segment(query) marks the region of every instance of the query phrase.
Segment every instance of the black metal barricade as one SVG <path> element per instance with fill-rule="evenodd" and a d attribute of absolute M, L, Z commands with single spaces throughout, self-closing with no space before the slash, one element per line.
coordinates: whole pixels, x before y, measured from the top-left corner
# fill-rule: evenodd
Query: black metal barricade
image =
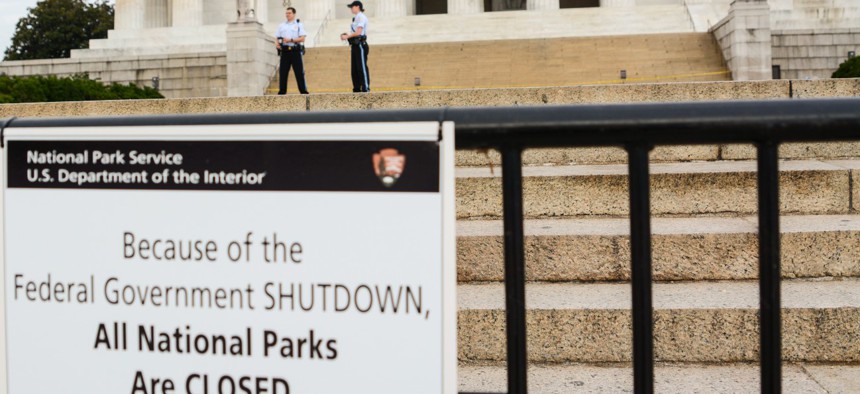
<path fill-rule="evenodd" d="M 630 202 L 634 389 L 635 393 L 653 393 L 654 384 L 649 173 L 648 151 L 656 145 L 751 143 L 757 147 L 759 211 L 759 250 L 761 393 L 781 393 L 781 332 L 778 156 L 777 147 L 784 142 L 839 141 L 860 141 L 860 99 L 829 99 L 824 100 L 753 101 L 668 104 L 656 104 L 487 109 L 469 115 L 468 110 L 450 110 L 448 118 L 457 121 L 457 148 L 493 147 L 502 150 L 503 168 L 508 341 L 508 393 L 526 393 L 525 307 L 522 287 L 524 262 L 522 252 L 522 177 L 519 169 L 521 149 L 551 147 L 621 146 L 628 151 Z"/>
<path fill-rule="evenodd" d="M 781 393 L 780 253 L 778 161 L 777 148 L 784 142 L 860 141 L 860 98 L 841 99 L 746 101 L 718 102 L 485 108 L 451 108 L 416 110 L 210 115 L 122 118 L 44 120 L 35 119 L 15 120 L 15 127 L 57 126 L 234 124 L 434 121 L 455 121 L 456 147 L 460 149 L 497 149 L 501 152 L 503 185 L 508 374 L 508 393 L 527 393 L 526 312 L 521 151 L 528 148 L 618 146 L 625 148 L 629 154 L 630 228 L 632 287 L 634 392 L 652 394 L 654 384 L 652 282 L 648 151 L 656 145 L 683 145 L 744 143 L 755 144 L 758 155 L 761 393 Z"/>

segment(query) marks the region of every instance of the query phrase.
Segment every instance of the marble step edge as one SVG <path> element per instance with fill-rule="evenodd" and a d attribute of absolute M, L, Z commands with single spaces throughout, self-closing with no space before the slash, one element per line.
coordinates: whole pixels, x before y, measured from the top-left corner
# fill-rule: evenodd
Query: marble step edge
<path fill-rule="evenodd" d="M 692 282 L 653 283 L 653 310 L 704 310 L 755 309 L 759 308 L 758 281 L 699 281 Z M 526 305 L 529 311 L 578 310 L 629 310 L 631 306 L 631 285 L 627 283 L 526 283 Z M 848 308 L 860 311 L 860 278 L 822 279 L 815 280 L 801 279 L 783 280 L 781 284 L 782 309 L 809 309 Z M 458 309 L 462 311 L 475 310 L 505 310 L 504 283 L 485 283 L 481 284 L 460 284 L 457 289 Z"/>
<path fill-rule="evenodd" d="M 621 147 L 572 148 L 552 148 L 528 149 L 523 152 L 522 159 L 524 165 L 529 166 L 558 165 L 626 165 L 628 155 Z M 658 146 L 651 152 L 650 159 L 652 163 L 677 162 L 715 162 L 748 161 L 756 159 L 756 150 L 752 145 L 732 144 L 724 145 L 704 145 Z M 831 160 L 860 159 L 860 141 L 856 142 L 816 143 L 791 143 L 780 146 L 780 158 L 784 160 Z M 501 155 L 496 151 L 461 150 L 457 152 L 456 163 L 458 167 L 499 167 L 501 163 Z"/>
<path fill-rule="evenodd" d="M 749 173 L 755 173 L 757 169 L 757 162 L 753 160 L 724 160 L 720 161 L 700 161 L 657 163 L 649 164 L 650 175 L 677 174 Z M 583 176 L 616 176 L 628 174 L 628 164 L 582 164 L 580 165 L 555 165 L 523 166 L 523 177 L 560 177 Z M 841 171 L 860 170 L 860 160 L 780 160 L 778 169 L 782 172 L 817 171 Z M 483 167 L 458 167 L 455 174 L 457 178 L 502 178 L 501 166 L 485 166 Z"/>
<path fill-rule="evenodd" d="M 747 392 L 759 388 L 760 376 L 758 364 L 720 364 L 716 365 L 657 363 L 654 369 L 655 392 L 671 394 L 684 394 L 696 392 L 721 393 L 734 393 Z M 602 393 L 633 392 L 633 372 L 630 366 L 577 365 L 529 365 L 527 378 L 529 394 Z M 860 387 L 860 365 L 830 365 L 785 363 L 782 367 L 783 392 L 788 394 L 799 393 L 821 394 L 850 393 Z M 503 366 L 463 366 L 458 367 L 459 392 L 503 393 L 507 391 L 507 369 Z"/>
<path fill-rule="evenodd" d="M 717 363 L 724 362 L 752 362 L 758 359 L 759 304 L 757 282 L 727 282 L 657 283 L 653 285 L 654 355 L 656 361 Z M 630 362 L 632 350 L 631 297 L 629 284 L 545 284 L 526 284 L 527 345 L 530 361 L 551 363 L 572 362 Z M 785 361 L 803 362 L 860 363 L 860 283 L 860 279 L 827 280 L 782 280 L 782 356 Z M 500 284 L 458 285 L 458 359 L 465 362 L 497 362 L 505 359 L 505 335 L 504 286 Z"/>
<path fill-rule="evenodd" d="M 526 236 L 629 236 L 629 218 L 548 218 L 546 219 L 525 219 L 524 224 L 524 232 Z M 737 217 L 652 217 L 651 228 L 652 235 L 680 235 L 757 233 L 758 221 L 757 216 L 741 216 Z M 782 233 L 833 232 L 838 231 L 860 231 L 860 215 L 785 215 L 780 217 L 780 229 Z M 503 222 L 499 220 L 459 220 L 457 224 L 457 237 L 495 237 L 503 235 Z"/>

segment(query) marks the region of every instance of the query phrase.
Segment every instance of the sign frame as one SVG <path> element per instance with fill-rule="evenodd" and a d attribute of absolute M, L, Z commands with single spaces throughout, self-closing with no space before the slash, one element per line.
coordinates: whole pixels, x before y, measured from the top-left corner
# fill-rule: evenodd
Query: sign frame
<path fill-rule="evenodd" d="M 237 130 L 253 128 L 254 132 L 242 132 L 242 140 L 267 141 L 283 139 L 291 141 L 349 141 L 357 139 L 384 140 L 411 141 L 427 141 L 427 133 L 403 132 L 404 128 L 434 128 L 439 146 L 439 191 L 442 201 L 441 236 L 442 311 L 440 333 L 442 337 L 442 363 L 440 369 L 443 393 L 457 393 L 457 322 L 456 225 L 454 183 L 455 151 L 453 122 L 381 122 L 359 123 L 243 123 L 185 124 L 135 125 L 135 118 L 102 118 L 89 120 L 69 122 L 58 120 L 49 121 L 47 127 L 15 127 L 14 121 L 7 122 L 0 140 L 0 203 L 3 221 L 0 227 L 0 264 L 3 268 L 4 280 L 0 282 L 0 293 L 3 297 L 0 308 L 4 324 L 0 325 L 0 351 L 4 355 L 0 360 L 0 394 L 8 392 L 9 380 L 7 334 L 8 327 L 7 292 L 7 247 L 6 193 L 8 188 L 8 140 L 46 141 L 60 140 L 139 141 L 236 141 Z"/>

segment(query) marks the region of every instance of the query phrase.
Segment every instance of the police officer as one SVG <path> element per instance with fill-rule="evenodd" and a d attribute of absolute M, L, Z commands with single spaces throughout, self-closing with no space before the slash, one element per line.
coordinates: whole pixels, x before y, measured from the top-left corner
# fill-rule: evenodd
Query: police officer
<path fill-rule="evenodd" d="M 351 32 L 341 34 L 341 40 L 347 40 L 351 48 L 351 65 L 353 88 L 353 92 L 370 92 L 370 86 L 369 71 L 367 65 L 367 60 L 369 49 L 366 41 L 367 35 L 368 20 L 364 13 L 363 5 L 361 1 L 354 1 L 347 5 L 351 10 L 354 16 L 351 26 Z"/>
<path fill-rule="evenodd" d="M 284 95 L 287 91 L 287 83 L 290 67 L 294 70 L 299 90 L 301 94 L 308 94 L 304 77 L 303 58 L 301 48 L 307 34 L 304 29 L 303 24 L 296 19 L 296 9 L 289 6 L 286 10 L 286 21 L 280 24 L 276 32 L 277 41 L 276 46 L 280 50 L 279 84 L 279 95 Z"/>

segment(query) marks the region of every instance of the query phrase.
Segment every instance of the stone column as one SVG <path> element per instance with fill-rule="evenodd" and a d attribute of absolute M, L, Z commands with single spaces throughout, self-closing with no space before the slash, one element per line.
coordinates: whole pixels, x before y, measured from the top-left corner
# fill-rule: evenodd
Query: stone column
<path fill-rule="evenodd" d="M 600 0 L 600 7 L 629 7 L 637 5 L 635 0 Z"/>
<path fill-rule="evenodd" d="M 274 45 L 274 38 L 264 30 L 263 25 L 257 22 L 240 22 L 228 24 L 226 35 L 227 39 L 227 74 L 228 96 L 260 96 L 264 94 L 270 83 L 270 79 L 278 62 L 278 59 Z"/>
<path fill-rule="evenodd" d="M 400 16 L 404 16 L 408 15 L 408 0 L 384 0 L 377 2 L 375 13 L 375 17 Z"/>
<path fill-rule="evenodd" d="M 484 12 L 484 4 L 483 0 L 448 0 L 447 13 L 452 15 L 471 14 L 481 13 Z"/>
<path fill-rule="evenodd" d="M 165 27 L 169 25 L 168 20 L 168 0 L 152 0 L 146 3 L 146 8 L 145 27 L 150 28 Z"/>
<path fill-rule="evenodd" d="M 560 9 L 560 4 L 559 0 L 527 0 L 527 10 L 556 10 Z"/>
<path fill-rule="evenodd" d="M 173 26 L 180 27 L 188 27 L 203 26 L 203 0 L 173 0 Z"/>
<path fill-rule="evenodd" d="M 300 19 L 305 20 L 323 20 L 328 14 L 330 19 L 335 19 L 334 10 L 334 5 L 342 3 L 341 7 L 345 7 L 348 2 L 332 0 L 308 0 L 305 6 L 306 10 L 298 10 Z M 281 12 L 281 17 L 283 20 L 283 12 Z"/>
<path fill-rule="evenodd" d="M 145 27 L 145 23 L 146 7 L 145 0 L 117 0 L 116 5 L 115 25 L 113 29 L 120 30 L 130 30 L 141 29 Z"/>
<path fill-rule="evenodd" d="M 268 0 L 255 0 L 256 20 L 264 25 L 268 21 L 269 15 Z"/>
<path fill-rule="evenodd" d="M 791 10 L 793 7 L 793 0 L 770 0 L 769 3 L 771 10 Z"/>
<path fill-rule="evenodd" d="M 772 80 L 772 43 L 769 17 L 770 9 L 767 0 L 736 0 L 731 3 L 729 15 L 712 28 L 713 33 L 723 51 L 725 59 L 734 81 L 763 80 Z"/>

